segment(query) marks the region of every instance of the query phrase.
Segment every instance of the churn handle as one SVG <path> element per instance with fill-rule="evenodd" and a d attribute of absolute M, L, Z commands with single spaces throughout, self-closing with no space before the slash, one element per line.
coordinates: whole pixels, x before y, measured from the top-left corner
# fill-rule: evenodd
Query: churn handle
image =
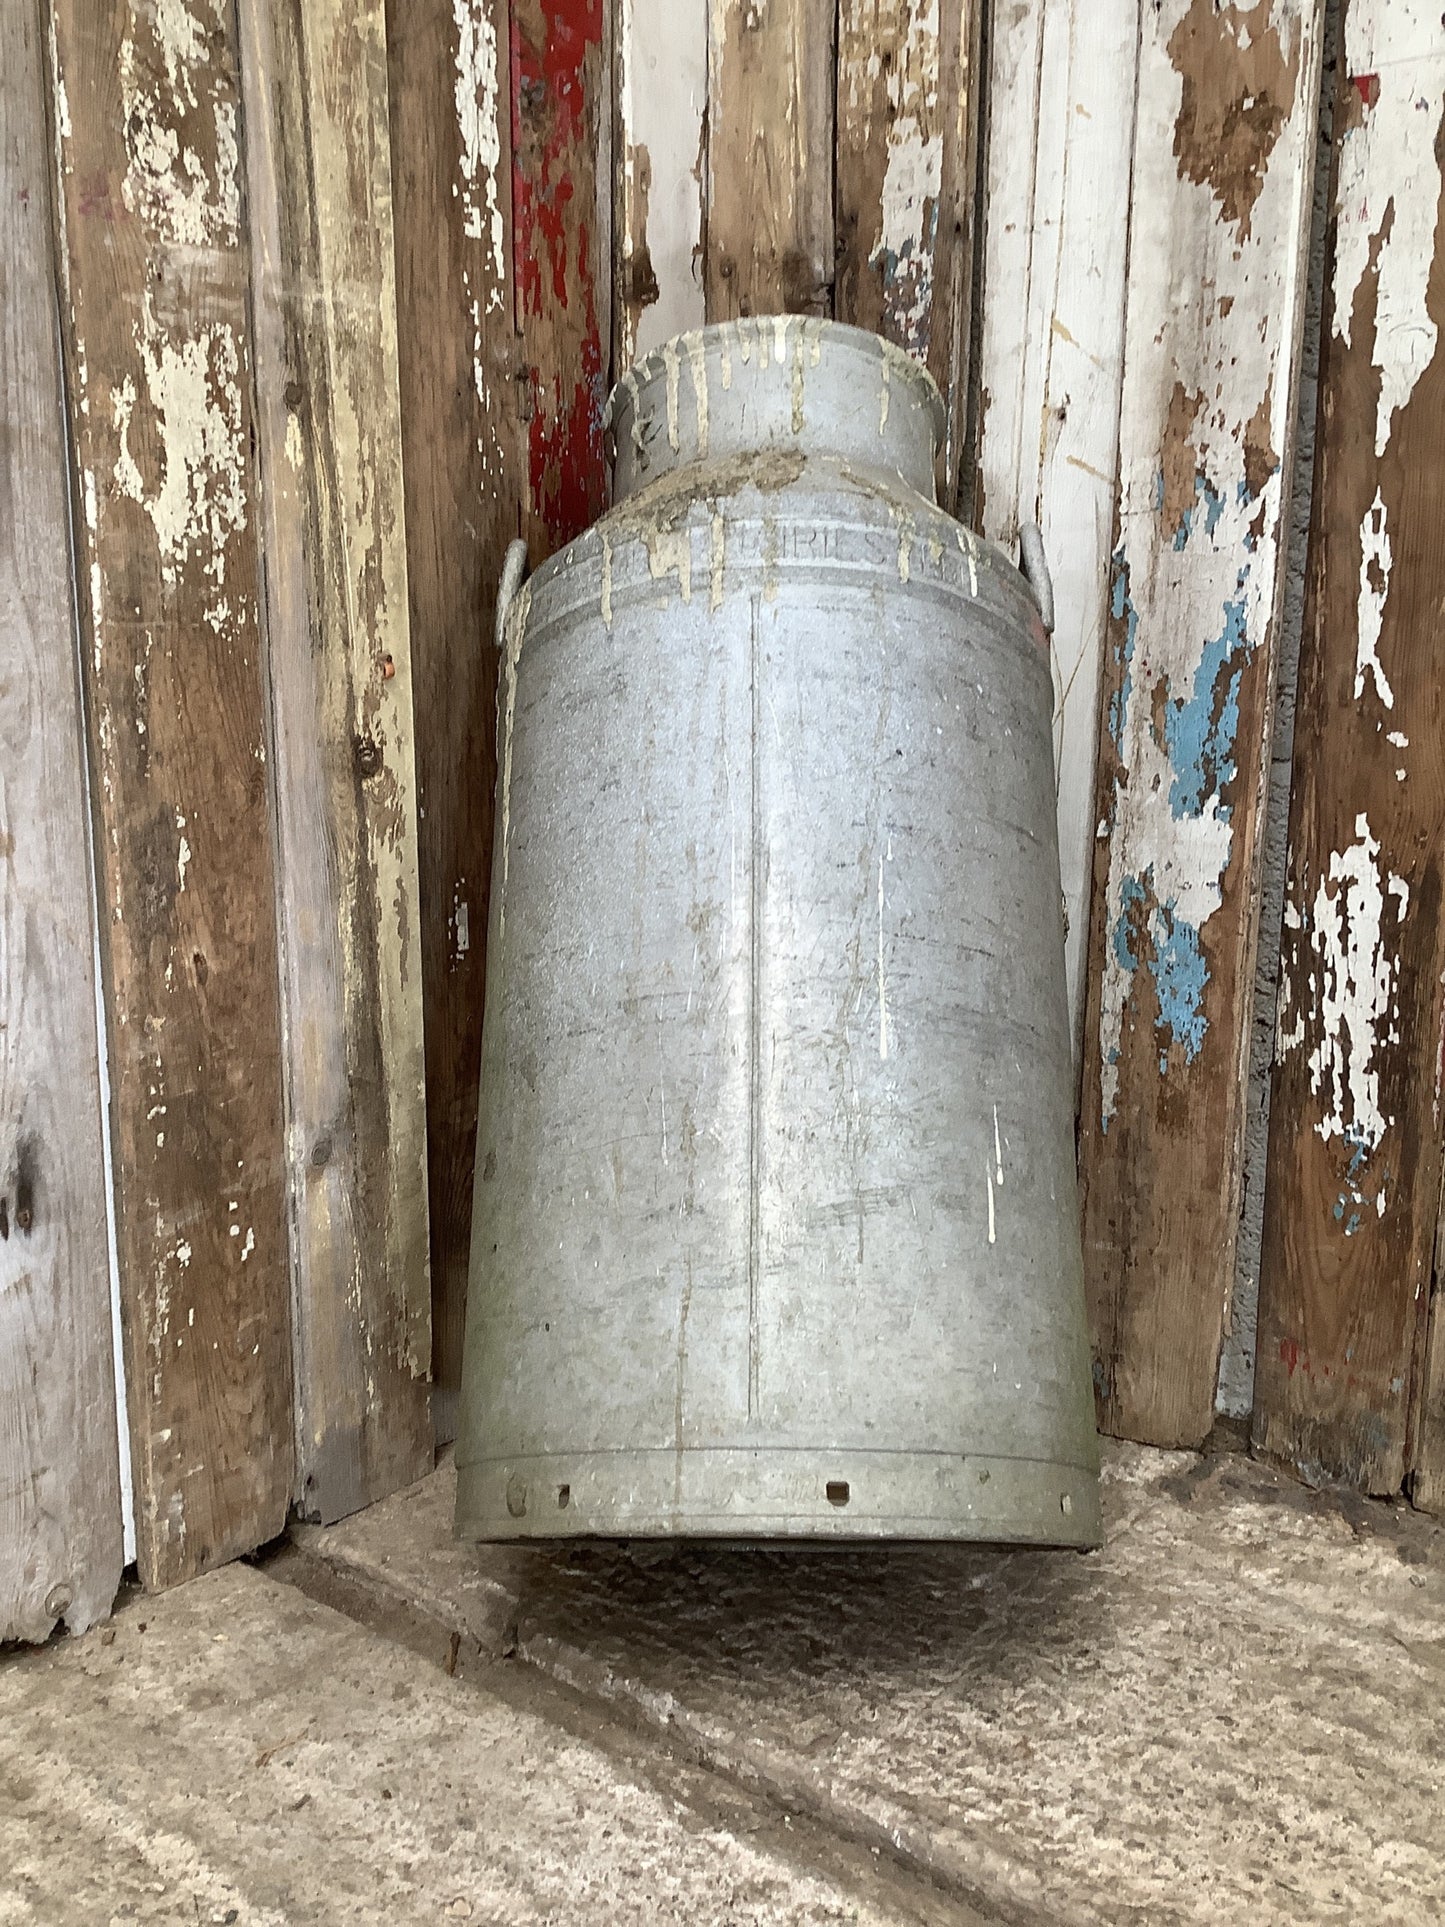
<path fill-rule="evenodd" d="M 501 572 L 496 599 L 494 638 L 498 650 L 504 646 L 506 619 L 527 572 L 528 560 L 527 544 L 519 538 L 508 544 Z"/>
<path fill-rule="evenodd" d="M 1053 586 L 1046 558 L 1041 530 L 1034 524 L 1026 524 L 1019 529 L 1020 568 L 1035 597 L 1045 633 L 1052 636 L 1055 620 Z"/>

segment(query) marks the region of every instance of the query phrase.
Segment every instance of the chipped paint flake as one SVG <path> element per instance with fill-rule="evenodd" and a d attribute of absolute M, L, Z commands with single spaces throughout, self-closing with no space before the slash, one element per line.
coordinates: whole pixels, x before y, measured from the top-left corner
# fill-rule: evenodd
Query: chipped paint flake
<path fill-rule="evenodd" d="M 130 443 L 139 399 L 135 383 L 127 376 L 111 394 L 118 445 L 113 474 L 116 493 L 140 504 L 154 527 L 163 580 L 171 584 L 194 555 L 218 591 L 225 579 L 226 541 L 246 526 L 246 439 L 240 353 L 233 328 L 220 322 L 186 339 L 157 320 L 148 291 L 133 331 L 159 451 L 159 476 L 145 476 Z"/>
<path fill-rule="evenodd" d="M 1363 695 L 1367 671 L 1372 676 L 1378 698 L 1388 710 L 1394 708 L 1394 695 L 1381 664 L 1378 651 L 1389 588 L 1391 565 L 1391 548 L 1385 504 L 1379 487 L 1362 523 L 1357 620 L 1357 644 L 1354 695 L 1357 700 Z"/>
<path fill-rule="evenodd" d="M 1437 352 L 1439 330 L 1427 304 L 1442 186 L 1440 140 L 1445 101 L 1445 42 L 1440 6 L 1421 0 L 1356 0 L 1347 10 L 1345 37 L 1346 72 L 1371 82 L 1348 97 L 1356 107 L 1340 141 L 1336 196 L 1337 236 L 1333 276 L 1333 330 L 1349 346 L 1356 326 L 1373 333 L 1372 359 L 1380 380 L 1375 427 L 1375 453 L 1384 455 L 1395 420 Z M 1363 294 L 1374 310 L 1357 313 Z"/>
<path fill-rule="evenodd" d="M 1305 915 L 1297 906 L 1292 911 L 1293 978 L 1297 995 L 1302 984 L 1309 1003 L 1279 1042 L 1282 1051 L 1299 1047 L 1308 1036 L 1316 1039 L 1308 1059 L 1311 1090 L 1321 1106 L 1314 1128 L 1322 1141 L 1340 1141 L 1352 1154 L 1351 1177 L 1379 1147 L 1394 1119 L 1383 1112 L 1380 1100 L 1380 1059 L 1386 1046 L 1399 1043 L 1397 996 L 1399 980 L 1398 933 L 1409 907 L 1409 884 L 1382 866 L 1380 845 L 1363 813 L 1356 816 L 1354 842 L 1331 855 Z M 1289 999 L 1281 987 L 1282 1009 Z"/>
<path fill-rule="evenodd" d="M 453 0 L 453 18 L 456 31 L 454 97 L 461 152 L 457 189 L 462 205 L 464 234 L 471 239 L 488 243 L 490 275 L 485 311 L 501 310 L 505 283 L 504 224 L 499 195 L 501 156 L 499 113 L 498 46 L 494 13 L 487 0 Z"/>
<path fill-rule="evenodd" d="M 147 28 L 143 11 L 131 15 L 136 27 L 122 37 L 118 63 L 121 126 L 126 146 L 126 168 L 120 191 L 125 208 L 145 222 L 162 244 L 200 248 L 236 246 L 239 238 L 240 208 L 236 103 L 209 52 L 208 33 L 226 17 L 220 5 L 201 3 L 204 21 L 181 0 L 158 0 Z M 200 138 L 199 120 L 210 138 Z"/>

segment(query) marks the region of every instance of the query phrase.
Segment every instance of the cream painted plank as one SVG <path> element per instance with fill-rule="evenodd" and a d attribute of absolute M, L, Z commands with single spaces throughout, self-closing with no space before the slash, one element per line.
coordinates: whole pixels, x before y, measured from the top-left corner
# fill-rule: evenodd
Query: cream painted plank
<path fill-rule="evenodd" d="M 384 25 L 381 0 L 240 0 L 252 232 L 258 437 L 262 472 L 271 755 L 277 825 L 295 1337 L 298 1502 L 307 1516 L 333 1520 L 410 1482 L 431 1465 L 427 1180 L 414 763 Z"/>
<path fill-rule="evenodd" d="M 704 322 L 702 165 L 707 95 L 708 29 L 707 0 L 617 0 L 617 184 L 614 373 L 625 371 L 636 358 L 678 333 Z"/>
<path fill-rule="evenodd" d="M 1210 1429 L 1239 1219 L 1244 1077 L 1251 1023 L 1259 848 L 1268 754 L 1313 164 L 1323 0 L 1260 0 L 1217 8 L 1213 0 L 1165 0 L 1143 10 L 1120 436 L 1118 532 L 1110 592 L 1082 1083 L 1081 1173 L 1097 1391 L 1103 1429 L 1162 1444 L 1197 1445 Z"/>
<path fill-rule="evenodd" d="M 105 1168 L 93 965 L 94 923 L 75 622 L 40 8 L 31 0 L 14 0 L 0 11 L 0 390 L 4 429 L 0 436 L 0 1639 L 45 1639 L 61 1618 L 77 1634 L 108 1613 L 121 1575 L 122 1535 L 110 1304 Z"/>
<path fill-rule="evenodd" d="M 979 511 L 984 532 L 1013 552 L 1021 523 L 1040 525 L 1055 586 L 1054 735 L 1069 996 L 1077 1046 L 1081 1027 L 1095 828 L 1093 812 L 1099 700 L 1114 523 L 1139 29 L 1139 0 L 1031 0 L 996 15 L 992 49 L 985 244 Z"/>

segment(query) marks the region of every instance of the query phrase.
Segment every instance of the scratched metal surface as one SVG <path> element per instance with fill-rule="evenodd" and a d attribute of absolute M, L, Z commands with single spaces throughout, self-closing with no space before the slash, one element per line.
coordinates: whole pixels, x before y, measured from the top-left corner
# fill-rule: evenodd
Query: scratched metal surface
<path fill-rule="evenodd" d="M 943 515 L 933 501 L 937 393 L 901 353 L 858 331 L 784 318 L 719 327 L 663 349 L 623 385 L 614 409 L 619 507 L 538 573 L 512 613 L 502 675 L 500 776 L 458 1516 L 474 1536 L 578 1532 L 974 1536 L 1088 1543 L 1097 1535 L 1097 1464 L 1085 1349 L 1045 638 L 1026 585 L 1004 557 Z"/>

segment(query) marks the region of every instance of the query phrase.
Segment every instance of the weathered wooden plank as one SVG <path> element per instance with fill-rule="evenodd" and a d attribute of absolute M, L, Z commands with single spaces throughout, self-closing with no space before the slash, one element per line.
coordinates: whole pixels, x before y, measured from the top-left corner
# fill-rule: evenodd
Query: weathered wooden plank
<path fill-rule="evenodd" d="M 948 403 L 949 429 L 943 464 L 946 506 L 955 506 L 969 380 L 982 5 L 973 0 L 882 0 L 846 0 L 839 13 L 835 116 L 836 140 L 837 318 L 885 335 L 930 367 Z"/>
<path fill-rule="evenodd" d="M 0 1640 L 46 1638 L 59 1618 L 79 1633 L 108 1613 L 121 1574 L 122 1549 L 99 1064 L 92 966 L 94 937 L 53 248 L 43 39 L 38 5 L 28 0 L 0 9 L 0 395 L 5 428 L 0 437 L 0 1517 Z"/>
<path fill-rule="evenodd" d="M 1165 1444 L 1198 1444 L 1209 1430 L 1238 1223 L 1243 1082 L 1256 928 L 1256 859 L 1267 754 L 1275 632 L 1282 593 L 1282 513 L 1290 453 L 1317 100 L 1321 0 L 1268 0 L 1216 7 L 1215 0 L 1166 0 L 1142 12 L 1119 469 L 1119 502 L 1106 656 L 1082 1090 L 1081 1177 L 1100 1422 L 1106 1430 Z"/>
<path fill-rule="evenodd" d="M 1441 137 L 1445 121 L 1445 18 L 1421 0 L 1347 0 L 1335 106 L 1334 247 L 1323 345 L 1309 580 L 1301 655 L 1261 1276 L 1254 1442 L 1313 1479 L 1396 1493 L 1408 1468 L 1411 1398 L 1418 1398 L 1440 1190 L 1439 1084 L 1445 976 L 1445 709 L 1441 692 L 1439 622 L 1445 595 L 1445 360 L 1438 347 L 1445 310 Z M 1443 1442 L 1426 1406 L 1422 1469 Z"/>
<path fill-rule="evenodd" d="M 704 320 L 702 175 L 707 98 L 708 0 L 617 0 L 617 128 L 614 299 L 614 372 L 624 371 L 639 356 L 684 330 L 701 326 Z"/>
<path fill-rule="evenodd" d="M 1139 0 L 1076 0 L 1062 8 L 1047 0 L 1030 0 L 1026 6 L 997 10 L 993 26 L 989 97 L 978 497 L 975 506 L 984 532 L 1014 553 L 1022 523 L 1041 527 L 1055 587 L 1056 626 L 1051 643 L 1055 694 L 1054 734 L 1061 869 L 1067 921 L 1066 962 L 1076 1045 L 1082 1029 L 1084 979 L 1095 840 L 1093 811 L 1099 703 L 1114 529 L 1139 38 Z"/>
<path fill-rule="evenodd" d="M 785 312 L 831 315 L 835 272 L 833 172 L 836 11 L 821 0 L 709 0 L 709 40 L 706 239 L 704 261 L 707 319 Z"/>
<path fill-rule="evenodd" d="M 330 1521 L 415 1481 L 434 1463 L 429 1403 L 430 1339 L 425 1110 L 414 771 L 385 44 L 381 0 L 241 0 L 259 451 L 264 482 L 265 648 L 271 698 L 269 743 L 277 828 L 296 1376 L 297 1498 L 306 1515 Z"/>
<path fill-rule="evenodd" d="M 228 0 L 158 5 L 146 0 L 54 0 L 55 96 L 68 293 L 63 319 L 78 482 L 83 621 L 112 1081 L 120 1279 L 141 1575 L 152 1587 L 174 1582 L 270 1538 L 283 1526 L 292 1485 L 291 1371 L 274 890 L 257 629 L 257 560 L 247 317 L 248 256 L 241 225 L 236 41 Z"/>
<path fill-rule="evenodd" d="M 534 565 L 590 524 L 605 506 L 607 485 L 601 421 L 609 375 L 608 333 L 611 325 L 611 59 L 604 33 L 604 0 L 513 0 L 511 21 L 515 305 L 526 357 L 527 496 L 524 529 Z"/>
<path fill-rule="evenodd" d="M 408 0 L 388 7 L 387 26 L 394 185 L 402 444 L 416 754 L 431 1247 L 434 1407 L 439 1433 L 449 1437 L 462 1360 L 492 846 L 497 655 L 491 644 L 495 589 L 507 543 L 519 534 L 527 474 L 518 407 L 522 361 L 514 317 L 508 9 L 503 0 Z"/>

